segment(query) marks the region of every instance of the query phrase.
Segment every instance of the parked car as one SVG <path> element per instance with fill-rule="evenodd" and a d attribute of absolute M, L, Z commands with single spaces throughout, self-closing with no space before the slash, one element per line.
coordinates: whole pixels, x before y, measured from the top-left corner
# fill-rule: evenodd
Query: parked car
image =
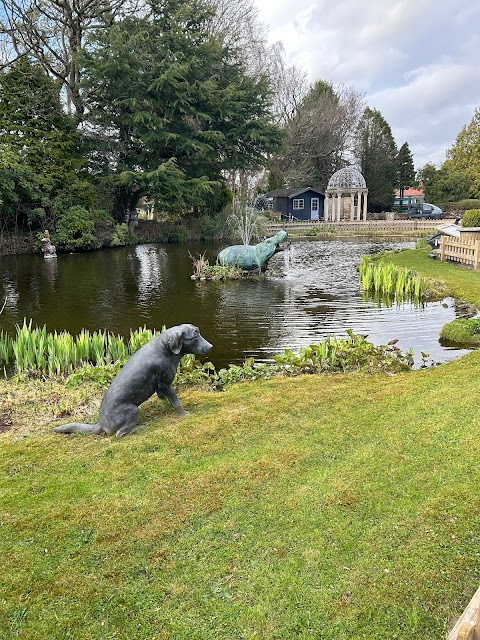
<path fill-rule="evenodd" d="M 408 210 L 408 219 L 443 219 L 444 217 L 443 211 L 435 205 L 428 203 L 420 203 L 411 206 Z"/>

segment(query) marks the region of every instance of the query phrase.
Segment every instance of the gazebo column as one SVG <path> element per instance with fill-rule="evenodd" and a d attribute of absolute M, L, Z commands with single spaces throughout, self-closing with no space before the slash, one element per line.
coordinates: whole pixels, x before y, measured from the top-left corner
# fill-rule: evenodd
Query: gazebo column
<path fill-rule="evenodd" d="M 354 204 L 355 196 L 353 190 L 351 193 L 351 202 L 350 217 L 350 221 L 353 221 L 354 219 Z"/>
<path fill-rule="evenodd" d="M 340 193 L 338 193 L 337 198 L 338 198 L 337 205 L 337 214 L 336 218 L 337 222 L 340 222 L 341 216 L 342 195 L 341 193 Z"/>
<path fill-rule="evenodd" d="M 329 192 L 326 197 L 325 204 L 324 218 L 324 222 L 328 222 L 329 220 L 329 213 L 331 209 L 331 195 Z"/>
<path fill-rule="evenodd" d="M 363 221 L 366 221 L 367 219 L 367 195 L 364 191 L 363 196 Z"/>
<path fill-rule="evenodd" d="M 361 204 L 362 196 L 361 191 L 357 191 L 357 201 L 356 216 L 356 220 L 359 221 L 360 221 L 361 217 Z"/>

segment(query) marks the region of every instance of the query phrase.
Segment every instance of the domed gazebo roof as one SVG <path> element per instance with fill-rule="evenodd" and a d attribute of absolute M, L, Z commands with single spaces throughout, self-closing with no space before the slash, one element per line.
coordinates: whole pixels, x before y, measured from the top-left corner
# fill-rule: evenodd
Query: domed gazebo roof
<path fill-rule="evenodd" d="M 327 189 L 342 190 L 349 191 L 355 189 L 366 189 L 366 183 L 364 178 L 360 171 L 355 166 L 349 166 L 335 172 L 331 177 L 327 185 Z"/>

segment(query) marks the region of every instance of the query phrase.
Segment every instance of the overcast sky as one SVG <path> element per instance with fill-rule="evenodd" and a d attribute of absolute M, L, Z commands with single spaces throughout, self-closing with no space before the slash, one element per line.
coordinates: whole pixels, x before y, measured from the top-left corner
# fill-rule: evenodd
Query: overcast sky
<path fill-rule="evenodd" d="M 442 163 L 447 149 L 451 146 L 462 127 L 470 122 L 475 108 L 480 106 L 480 0 L 474 0 L 346 0 L 256 0 L 260 20 L 268 25 L 271 42 L 282 40 L 289 64 L 297 64 L 306 70 L 311 81 L 322 79 L 355 87 L 364 93 L 368 105 L 379 110 L 391 126 L 398 147 L 408 141 L 417 169 L 430 161 L 438 165 Z"/>

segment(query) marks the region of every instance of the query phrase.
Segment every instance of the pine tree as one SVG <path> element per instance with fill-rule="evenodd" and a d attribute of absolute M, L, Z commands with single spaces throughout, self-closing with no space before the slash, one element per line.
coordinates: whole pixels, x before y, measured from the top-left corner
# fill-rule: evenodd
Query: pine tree
<path fill-rule="evenodd" d="M 408 144 L 406 141 L 398 151 L 396 158 L 396 184 L 400 193 L 400 198 L 403 198 L 405 187 L 409 186 L 415 179 L 415 172 L 413 158 Z"/>
<path fill-rule="evenodd" d="M 396 182 L 396 162 L 397 150 L 390 126 L 378 110 L 367 107 L 363 114 L 358 127 L 356 147 L 358 160 L 368 188 L 368 207 L 370 211 L 378 211 L 387 210 L 392 207 Z"/>
<path fill-rule="evenodd" d="M 58 86 L 38 65 L 23 57 L 13 64 L 8 71 L 0 75 L 0 143 L 4 149 L 8 149 L 17 154 L 19 159 L 51 184 L 53 189 L 61 187 L 81 163 L 80 142 L 73 119 L 66 115 L 62 109 Z"/>
<path fill-rule="evenodd" d="M 108 176 L 117 189 L 116 214 L 120 219 L 134 207 L 138 198 L 147 194 L 155 198 L 157 209 L 182 211 L 201 204 L 211 192 L 221 187 L 225 171 L 258 167 L 279 139 L 278 129 L 273 125 L 269 111 L 270 89 L 267 78 L 248 76 L 240 63 L 230 58 L 229 52 L 209 31 L 210 11 L 198 0 L 160 0 L 152 3 L 150 17 L 126 19 L 99 33 L 85 61 L 85 78 L 93 98 L 90 122 L 100 136 L 94 141 L 97 149 L 92 159 L 99 174 Z"/>
<path fill-rule="evenodd" d="M 42 223 L 56 214 L 55 200 L 70 190 L 86 191 L 84 183 L 79 186 L 79 172 L 83 163 L 80 146 L 80 139 L 72 119 L 62 111 L 58 86 L 38 65 L 24 56 L 0 75 L 0 197 L 2 201 L 2 212 L 15 226 Z"/>

